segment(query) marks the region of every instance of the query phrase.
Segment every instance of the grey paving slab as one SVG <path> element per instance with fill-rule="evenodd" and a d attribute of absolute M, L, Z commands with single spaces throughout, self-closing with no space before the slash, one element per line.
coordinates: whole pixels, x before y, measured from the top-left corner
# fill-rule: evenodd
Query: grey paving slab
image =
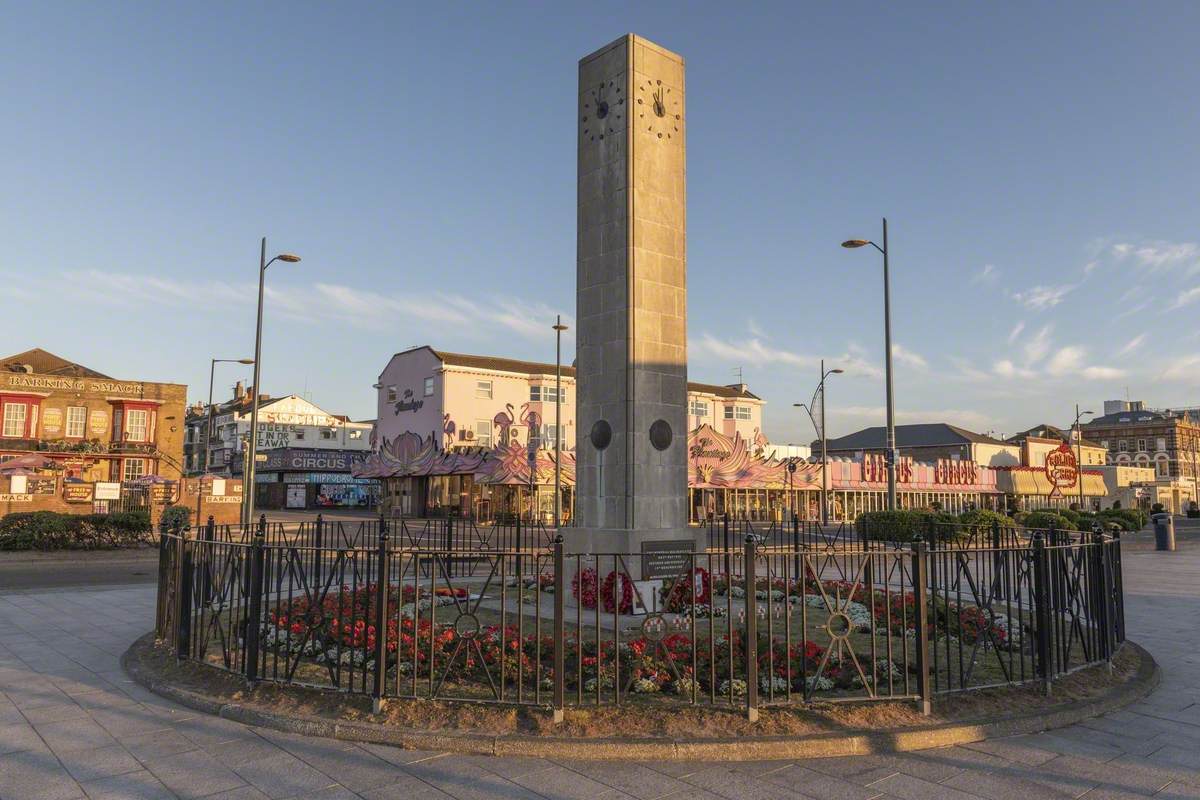
<path fill-rule="evenodd" d="M 276 749 L 274 753 L 255 758 L 231 768 L 246 782 L 273 798 L 285 798 L 313 792 L 327 788 L 336 783 L 334 779 L 307 764 L 288 752 Z"/>
<path fill-rule="evenodd" d="M 23 751 L 0 756 L 0 800 L 74 800 L 85 796 L 83 790 L 48 749 Z"/>
<path fill-rule="evenodd" d="M 200 749 L 143 761 L 149 771 L 169 789 L 183 798 L 195 798 L 246 785 L 245 781 L 211 755 Z"/>
<path fill-rule="evenodd" d="M 151 773 L 144 769 L 83 783 L 83 788 L 91 800 L 174 800 L 177 796 L 168 789 Z"/>
<path fill-rule="evenodd" d="M 909 774 L 898 772 L 881 779 L 871 784 L 871 788 L 877 789 L 886 795 L 911 800 L 976 800 L 980 797 L 943 784 L 937 784 Z"/>
<path fill-rule="evenodd" d="M 75 780 L 82 783 L 142 770 L 142 764 L 118 743 L 110 746 L 85 750 L 75 750 L 65 753 L 59 754 L 59 760 Z"/>

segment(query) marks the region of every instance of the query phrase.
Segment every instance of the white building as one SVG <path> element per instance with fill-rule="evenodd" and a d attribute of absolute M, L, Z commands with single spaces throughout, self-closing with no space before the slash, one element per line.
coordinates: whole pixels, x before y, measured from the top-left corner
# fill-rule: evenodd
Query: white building
<path fill-rule="evenodd" d="M 373 421 L 355 422 L 342 415 L 334 415 L 295 394 L 277 398 L 260 398 L 257 432 L 257 448 L 259 452 L 286 449 L 328 450 L 368 452 Z M 252 395 L 238 384 L 233 399 L 212 407 L 211 436 L 206 437 L 209 425 L 209 408 L 198 404 L 189 410 L 185 443 L 185 459 L 188 472 L 206 471 L 226 475 L 241 471 L 240 462 L 245 442 L 250 430 Z"/>

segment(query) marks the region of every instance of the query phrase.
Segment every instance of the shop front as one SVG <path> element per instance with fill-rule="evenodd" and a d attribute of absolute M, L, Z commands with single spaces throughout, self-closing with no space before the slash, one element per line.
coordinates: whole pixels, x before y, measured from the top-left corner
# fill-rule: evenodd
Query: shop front
<path fill-rule="evenodd" d="M 1109 492 L 1102 469 L 1080 469 L 1076 453 L 1068 443 L 1064 443 L 1044 456 L 1044 463 L 1038 466 L 1025 465 L 998 468 L 999 488 L 1004 496 L 1006 509 L 1009 513 L 1047 508 L 1076 508 L 1094 512 L 1102 507 Z"/>
<path fill-rule="evenodd" d="M 377 506 L 379 498 L 379 481 L 372 478 L 351 475 L 351 468 L 360 461 L 364 454 L 358 452 L 297 448 L 283 448 L 266 452 L 264 461 L 256 472 L 256 505 L 266 509 L 291 509 L 372 508 Z"/>

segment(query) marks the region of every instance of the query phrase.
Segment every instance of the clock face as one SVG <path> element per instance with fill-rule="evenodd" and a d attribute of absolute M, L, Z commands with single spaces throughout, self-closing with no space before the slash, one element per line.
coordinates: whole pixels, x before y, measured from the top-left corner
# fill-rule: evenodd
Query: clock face
<path fill-rule="evenodd" d="M 606 82 L 601 82 L 586 93 L 581 117 L 582 135 L 586 141 L 602 141 L 607 136 L 615 134 L 620 131 L 625 119 L 625 100 L 621 87 L 611 80 Z"/>
<path fill-rule="evenodd" d="M 637 117 L 634 121 L 659 139 L 669 140 L 679 135 L 682 124 L 682 112 L 678 93 L 673 94 L 671 88 L 663 85 L 662 80 L 647 80 L 638 86 L 636 105 Z"/>

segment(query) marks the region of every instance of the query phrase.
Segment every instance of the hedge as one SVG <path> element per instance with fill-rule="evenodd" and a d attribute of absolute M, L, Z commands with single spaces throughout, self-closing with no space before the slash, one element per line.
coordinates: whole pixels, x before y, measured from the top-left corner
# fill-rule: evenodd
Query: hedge
<path fill-rule="evenodd" d="M 106 514 L 76 515 L 47 511 L 11 513 L 0 519 L 0 551 L 33 550 L 77 550 L 106 549 L 135 546 L 149 541 L 151 530 L 149 513 L 144 511 L 135 511 Z"/>
<path fill-rule="evenodd" d="M 856 524 L 861 534 L 870 540 L 900 542 L 928 541 L 930 532 L 935 530 L 938 540 L 956 539 L 965 533 L 954 525 L 958 519 L 952 514 L 945 512 L 934 512 L 919 510 L 896 510 L 888 511 L 864 512 L 857 517 Z"/>

